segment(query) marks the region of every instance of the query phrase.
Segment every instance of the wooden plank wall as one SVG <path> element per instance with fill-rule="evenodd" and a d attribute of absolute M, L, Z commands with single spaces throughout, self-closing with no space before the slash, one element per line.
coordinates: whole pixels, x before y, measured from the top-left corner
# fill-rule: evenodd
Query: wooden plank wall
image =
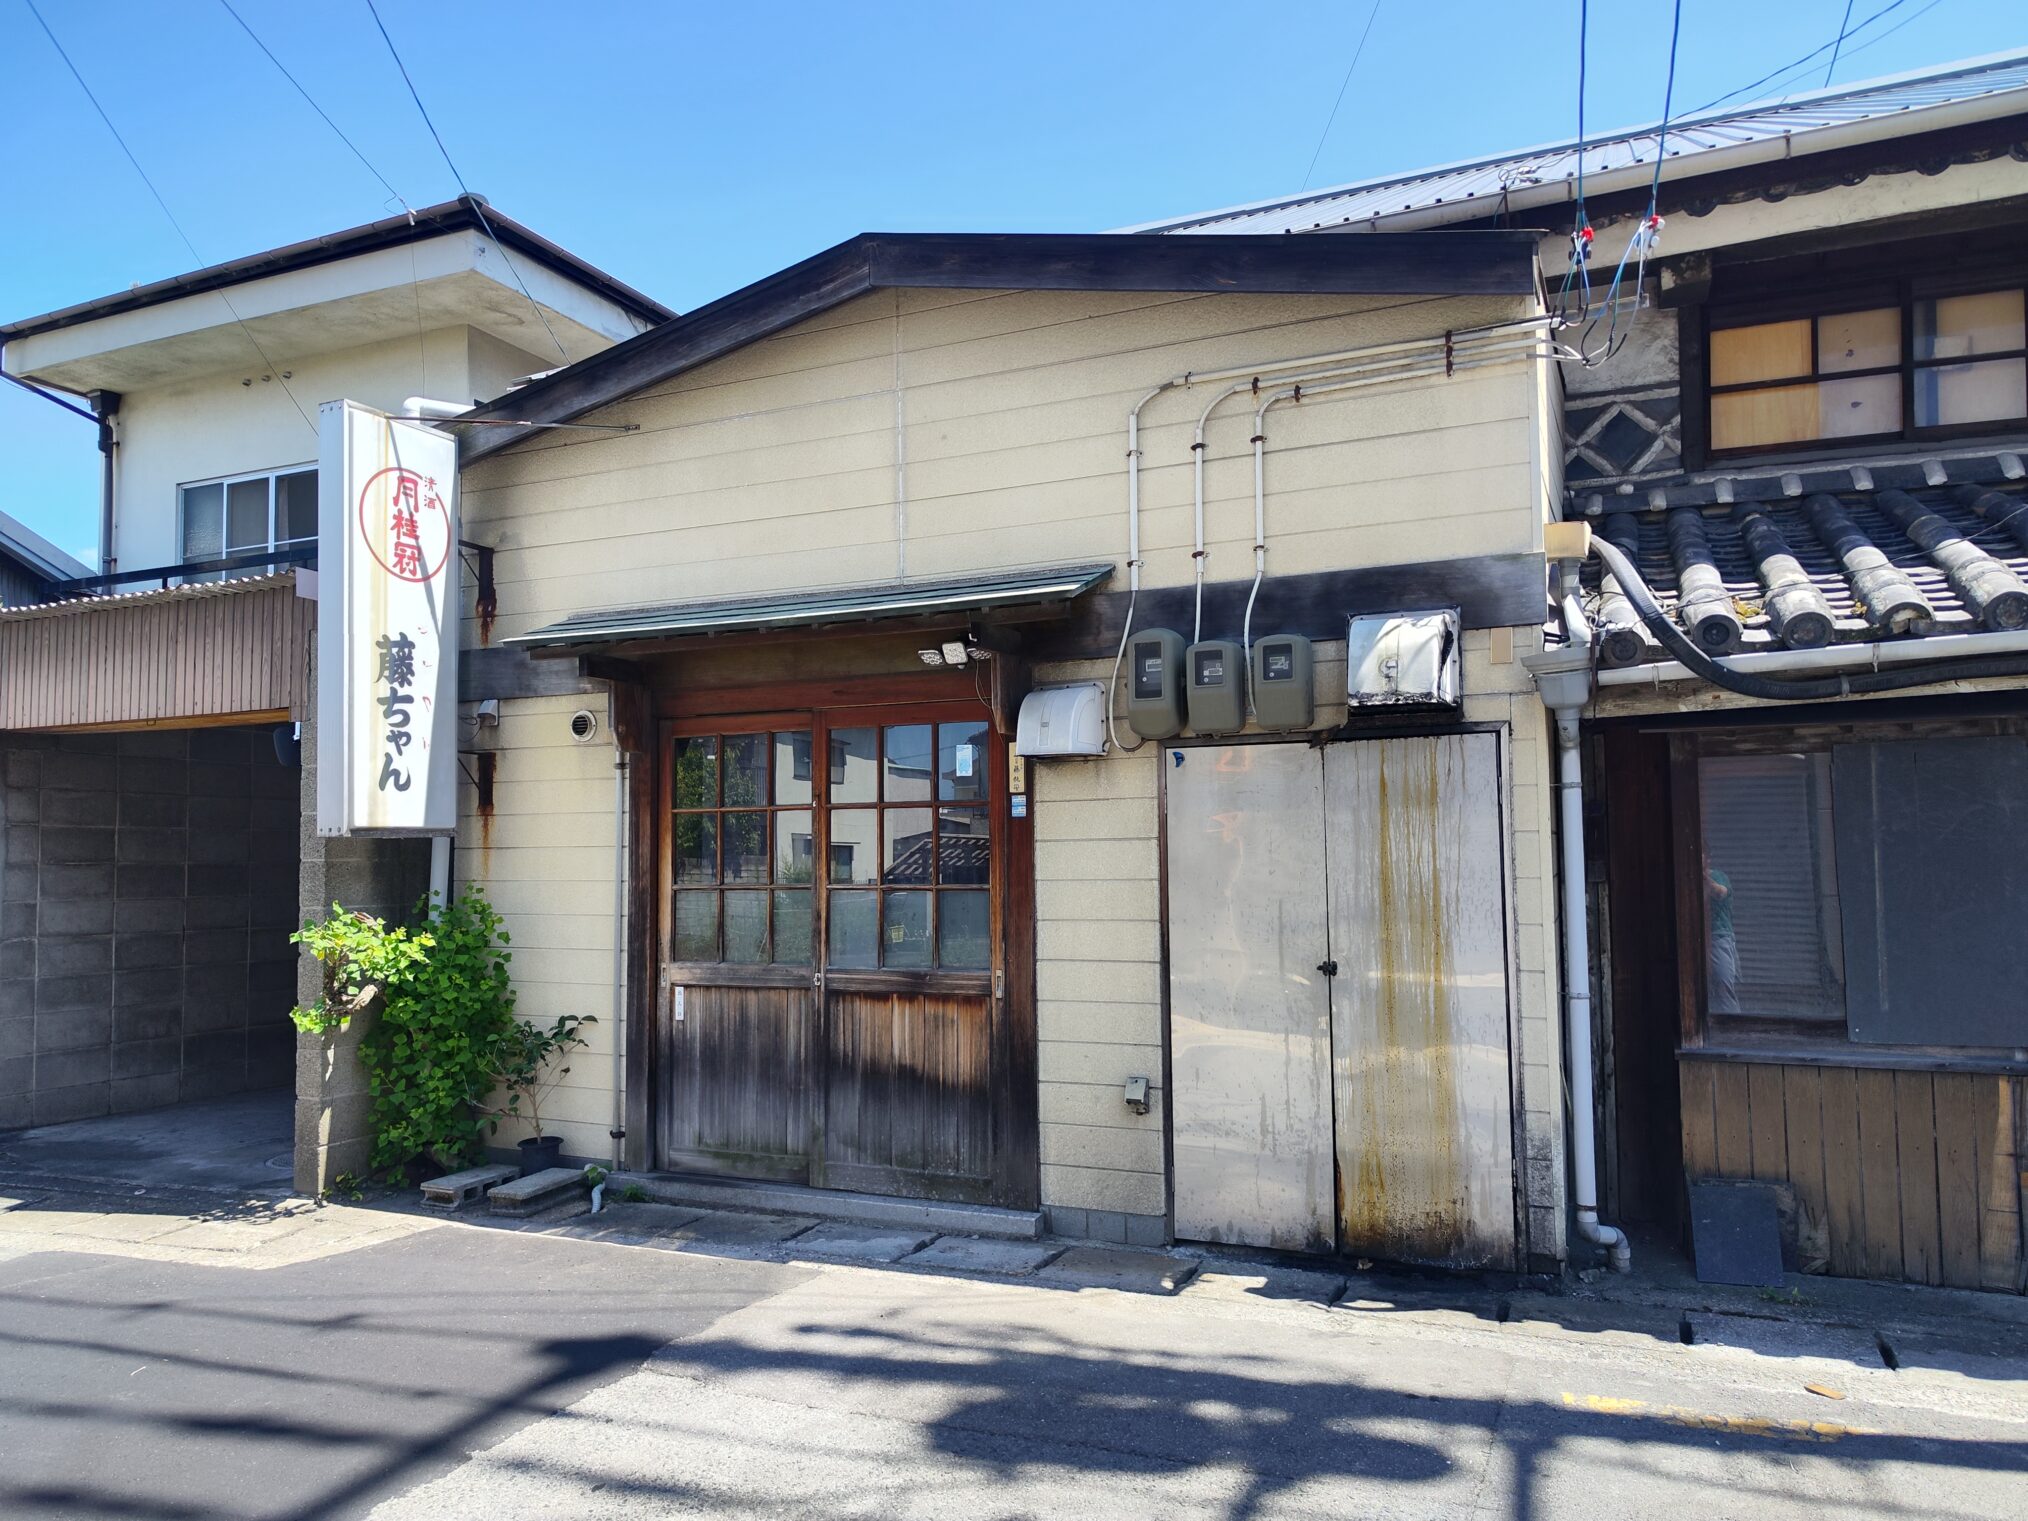
<path fill-rule="evenodd" d="M 1832 1274 L 2011 1292 L 2023 1290 L 2021 1121 L 2028 1080 L 2006 1075 L 1899 1071 L 1685 1059 L 1680 1064 L 1684 1165 L 1689 1179 L 1734 1178 L 1787 1183 L 1826 1244 Z"/>
<path fill-rule="evenodd" d="M 109 599 L 100 604 L 39 608 L 0 618 L 0 730 L 114 728 L 301 712 L 309 693 L 308 661 L 315 620 L 315 604 L 296 595 L 293 575 L 181 590 L 153 598 Z"/>

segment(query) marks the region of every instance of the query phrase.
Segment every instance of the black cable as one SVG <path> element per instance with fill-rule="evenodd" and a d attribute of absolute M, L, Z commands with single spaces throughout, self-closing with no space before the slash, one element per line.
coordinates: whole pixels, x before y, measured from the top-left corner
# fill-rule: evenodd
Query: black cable
<path fill-rule="evenodd" d="M 1824 89 L 1830 87 L 1843 43 L 1849 31 L 1849 26 L 1854 0 L 1846 0 L 1839 33 L 1834 42 L 1831 59 L 1826 71 L 1824 82 Z"/>
<path fill-rule="evenodd" d="M 1305 174 L 1301 189 L 1309 189 L 1315 169 L 1338 113 L 1351 78 L 1362 55 L 1382 1 L 1375 0 L 1348 67 L 1331 111 Z"/>
<path fill-rule="evenodd" d="M 0 377 L 28 392 L 96 424 L 102 421 L 97 415 L 89 410 L 53 394 L 26 380 L 6 371 L 0 371 Z"/>
<path fill-rule="evenodd" d="M 485 212 L 483 200 L 470 192 L 432 120 L 381 18 L 374 0 L 364 0 L 416 106 L 460 189 L 461 195 L 476 213 L 483 229 L 498 250 L 561 357 L 568 364 L 569 356 L 541 307 L 535 300 L 516 266 L 491 226 Z"/>
<path fill-rule="evenodd" d="M 205 266 L 205 261 L 128 144 L 32 0 L 23 1 L 90 103 L 158 205 L 197 265 Z M 280 370 L 269 357 L 223 290 L 216 292 L 268 370 L 272 373 L 306 425 L 315 435 L 319 430 L 288 385 Z"/>
<path fill-rule="evenodd" d="M 1650 632 L 1678 662 L 1710 683 L 1743 696 L 1772 701 L 1815 702 L 1847 696 L 1889 692 L 1953 681 L 2028 675 L 2028 654 L 1951 658 L 1900 667 L 1815 678 L 1765 676 L 1729 668 L 1706 654 L 1663 611 L 1631 559 L 1613 544 L 1594 536 L 1592 546 Z"/>
<path fill-rule="evenodd" d="M 414 211 L 400 194 L 320 105 L 243 18 L 228 0 L 220 0 L 220 4 L 260 50 L 358 160 L 382 185 L 394 201 L 414 220 Z"/>
<path fill-rule="evenodd" d="M 1856 27 L 1842 28 L 1836 37 L 1805 55 L 1779 67 L 1749 84 L 1712 100 L 1685 114 L 1696 115 L 1756 90 L 1775 79 L 1812 62 L 1823 54 L 1840 46 L 1842 42 L 1862 31 L 1875 21 L 1906 4 L 1910 0 L 1891 0 L 1888 4 L 1861 21 Z"/>

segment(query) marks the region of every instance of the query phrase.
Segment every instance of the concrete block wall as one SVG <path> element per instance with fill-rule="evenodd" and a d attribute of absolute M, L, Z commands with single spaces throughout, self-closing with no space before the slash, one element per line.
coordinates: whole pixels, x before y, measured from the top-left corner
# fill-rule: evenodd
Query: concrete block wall
<path fill-rule="evenodd" d="M 297 879 L 297 775 L 276 758 L 270 729 L 261 728 L 72 735 L 0 734 L 0 802 L 7 820 L 0 846 L 0 1129 L 125 1112 L 289 1083 L 293 1075 L 295 951 L 288 943 Z"/>

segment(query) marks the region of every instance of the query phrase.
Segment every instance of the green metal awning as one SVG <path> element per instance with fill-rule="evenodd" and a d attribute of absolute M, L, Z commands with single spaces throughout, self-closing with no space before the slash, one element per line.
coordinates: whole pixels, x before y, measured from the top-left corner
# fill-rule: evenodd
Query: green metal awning
<path fill-rule="evenodd" d="M 887 583 L 574 614 L 556 623 L 499 642 L 531 650 L 559 649 L 655 640 L 975 614 L 1065 605 L 1109 579 L 1115 567 L 1107 563 L 1015 570 L 971 577 Z"/>

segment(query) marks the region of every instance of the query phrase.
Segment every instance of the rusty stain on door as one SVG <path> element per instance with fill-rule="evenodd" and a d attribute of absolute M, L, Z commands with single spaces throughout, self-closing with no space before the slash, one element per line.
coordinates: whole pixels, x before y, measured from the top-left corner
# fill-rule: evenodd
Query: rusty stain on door
<path fill-rule="evenodd" d="M 1324 758 L 1330 942 L 1340 969 L 1331 991 L 1340 1249 L 1365 1255 L 1459 1266 L 1511 1266 L 1515 1250 L 1503 857 L 1496 739 L 1488 734 L 1456 734 L 1366 741 L 1329 747 Z"/>

